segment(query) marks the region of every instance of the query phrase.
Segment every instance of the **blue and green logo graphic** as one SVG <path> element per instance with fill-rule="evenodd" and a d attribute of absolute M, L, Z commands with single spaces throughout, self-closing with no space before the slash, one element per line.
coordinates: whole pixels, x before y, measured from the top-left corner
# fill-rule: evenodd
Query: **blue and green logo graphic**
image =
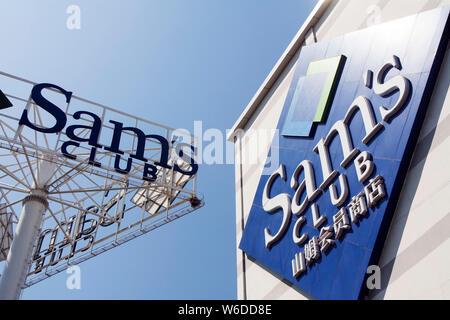
<path fill-rule="evenodd" d="M 309 137 L 314 123 L 320 123 L 325 121 L 326 115 L 333 98 L 346 58 L 342 55 L 323 59 L 310 62 L 306 71 L 306 75 L 299 78 L 296 84 L 294 93 L 284 125 L 281 132 L 283 136 Z"/>

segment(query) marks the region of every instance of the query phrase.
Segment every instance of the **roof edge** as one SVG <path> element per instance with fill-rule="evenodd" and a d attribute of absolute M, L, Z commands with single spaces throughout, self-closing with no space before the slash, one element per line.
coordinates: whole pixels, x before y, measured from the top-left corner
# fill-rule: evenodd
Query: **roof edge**
<path fill-rule="evenodd" d="M 248 122 L 251 117 L 267 94 L 273 86 L 276 81 L 297 51 L 302 45 L 309 31 L 320 19 L 333 0 L 319 0 L 319 1 L 314 8 L 279 59 L 255 94 L 238 119 L 230 130 L 227 136 L 227 141 L 233 141 L 233 138 L 238 130 L 243 128 Z"/>

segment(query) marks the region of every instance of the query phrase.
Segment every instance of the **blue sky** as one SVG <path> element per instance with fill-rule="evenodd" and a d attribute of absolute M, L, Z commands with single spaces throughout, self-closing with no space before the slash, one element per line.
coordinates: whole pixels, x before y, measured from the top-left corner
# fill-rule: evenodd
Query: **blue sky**
<path fill-rule="evenodd" d="M 0 52 L 0 70 L 37 82 L 51 82 L 71 91 L 78 96 L 175 128 L 186 128 L 193 131 L 194 121 L 201 120 L 203 129 L 216 128 L 223 132 L 232 126 L 285 49 L 314 6 L 316 0 L 158 0 L 101 0 L 71 1 L 55 0 L 27 1 L 22 0 L 0 2 L 0 35 L 3 43 Z M 62 272 L 25 290 L 22 297 L 26 299 L 236 299 L 236 279 L 234 165 L 200 165 L 198 189 L 205 195 L 205 207 L 95 258 L 81 264 L 81 290 L 70 290 L 65 287 L 68 274 Z M 65 26 L 69 16 L 66 12 L 68 5 L 78 5 L 81 10 L 81 30 L 70 30 Z"/>

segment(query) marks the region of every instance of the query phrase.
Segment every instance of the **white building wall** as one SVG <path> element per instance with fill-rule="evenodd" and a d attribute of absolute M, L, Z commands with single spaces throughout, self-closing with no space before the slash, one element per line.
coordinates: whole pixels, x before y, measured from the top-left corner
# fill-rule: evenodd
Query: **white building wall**
<path fill-rule="evenodd" d="M 450 141 L 450 103 L 449 90 L 450 64 L 447 51 L 418 141 L 417 145 L 390 228 L 380 260 L 382 289 L 371 292 L 369 299 L 408 299 L 421 298 L 450 299 L 450 205 L 446 202 L 450 195 Z M 236 231 L 238 299 L 306 299 L 310 298 L 299 289 L 283 282 L 281 278 L 257 262 L 250 260 L 238 247 L 257 187 L 272 138 L 257 147 L 251 137 L 254 132 L 267 132 L 276 127 L 287 93 L 299 52 L 297 52 L 254 112 L 235 142 L 236 168 Z M 333 0 L 324 14 L 305 38 L 305 44 L 330 39 L 340 35 L 364 28 L 372 24 L 385 22 L 449 4 L 450 0 Z M 248 154 L 258 156 L 261 160 L 256 163 L 249 163 Z"/>
<path fill-rule="evenodd" d="M 450 81 L 450 66 L 449 51 L 447 47 L 446 56 L 440 71 L 436 86 L 433 93 L 400 198 L 394 215 L 379 264 L 381 268 L 382 290 L 372 292 L 371 297 L 375 299 L 450 299 L 450 206 L 448 201 L 450 194 L 450 168 L 448 164 L 450 160 L 450 94 L 448 89 Z"/>

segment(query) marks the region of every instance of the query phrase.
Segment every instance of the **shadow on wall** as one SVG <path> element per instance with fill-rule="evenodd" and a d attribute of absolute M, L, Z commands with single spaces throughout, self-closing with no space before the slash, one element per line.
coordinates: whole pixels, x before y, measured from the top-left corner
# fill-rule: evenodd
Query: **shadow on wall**
<path fill-rule="evenodd" d="M 288 281 L 268 268 L 264 265 L 250 256 L 246 255 L 247 258 L 255 264 L 266 271 L 267 273 L 271 274 L 279 280 L 280 282 L 269 291 L 262 299 L 265 300 L 278 300 L 290 288 L 296 291 L 302 295 L 306 298 L 310 300 L 317 300 L 317 299 L 305 292 L 289 281 Z M 251 297 L 248 299 L 252 299 Z"/>

